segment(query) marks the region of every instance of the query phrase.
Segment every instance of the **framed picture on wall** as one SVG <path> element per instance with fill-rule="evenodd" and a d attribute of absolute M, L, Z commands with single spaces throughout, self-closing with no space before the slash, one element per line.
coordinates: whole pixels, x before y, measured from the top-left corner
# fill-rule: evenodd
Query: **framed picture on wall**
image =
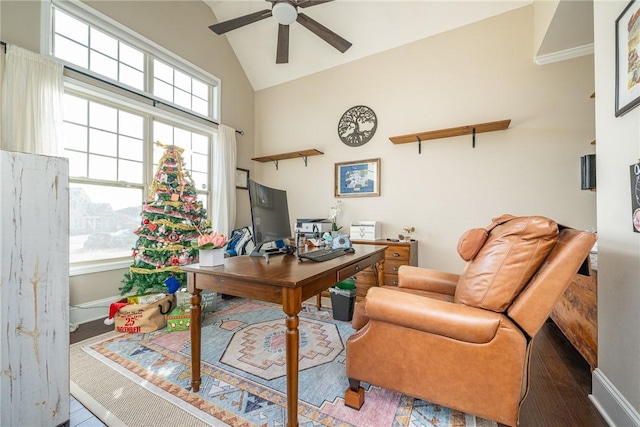
<path fill-rule="evenodd" d="M 249 170 L 244 169 L 240 168 L 236 168 L 235 179 L 236 188 L 243 189 L 248 189 Z"/>
<path fill-rule="evenodd" d="M 376 196 L 380 196 L 380 159 L 374 159 L 337 163 L 335 165 L 335 197 L 353 197 Z"/>
<path fill-rule="evenodd" d="M 637 163 L 630 166 L 631 202 L 631 213 L 632 217 L 633 231 L 640 234 L 640 163 Z"/>
<path fill-rule="evenodd" d="M 640 4 L 633 0 L 627 6 L 622 13 L 617 19 L 615 24 L 616 79 L 615 77 L 616 91 L 615 116 L 618 117 L 626 113 L 640 104 Z"/>

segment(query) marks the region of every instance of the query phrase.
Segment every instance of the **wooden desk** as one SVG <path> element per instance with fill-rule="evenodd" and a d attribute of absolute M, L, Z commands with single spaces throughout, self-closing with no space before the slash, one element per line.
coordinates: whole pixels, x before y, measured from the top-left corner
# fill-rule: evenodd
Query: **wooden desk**
<path fill-rule="evenodd" d="M 338 282 L 352 276 L 370 266 L 377 265 L 379 281 L 384 284 L 384 258 L 386 245 L 353 245 L 355 252 L 325 262 L 299 261 L 297 256 L 285 255 L 271 256 L 268 265 L 264 258 L 244 256 L 226 258 L 223 266 L 211 267 L 201 267 L 197 264 L 184 266 L 183 270 L 187 273 L 189 291 L 192 295 L 191 302 L 191 335 L 192 377 L 191 384 L 194 392 L 199 391 L 201 380 L 200 368 L 201 360 L 201 290 L 210 290 L 225 294 L 281 304 L 284 312 L 287 316 L 285 322 L 287 328 L 286 337 L 287 411 L 287 427 L 298 427 L 297 408 L 298 404 L 299 314 L 302 307 L 302 302 L 329 288 Z"/>

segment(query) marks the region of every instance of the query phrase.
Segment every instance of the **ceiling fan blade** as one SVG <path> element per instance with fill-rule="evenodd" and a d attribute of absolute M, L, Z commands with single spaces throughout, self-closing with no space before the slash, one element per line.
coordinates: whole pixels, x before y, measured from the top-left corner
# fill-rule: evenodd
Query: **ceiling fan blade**
<path fill-rule="evenodd" d="M 272 16 L 272 11 L 267 9 L 253 13 L 219 23 L 209 26 L 210 29 L 219 35 L 223 34 L 227 32 Z"/>
<path fill-rule="evenodd" d="M 277 48 L 276 63 L 279 64 L 288 63 L 289 51 L 289 25 L 285 25 L 279 24 L 278 35 Z"/>
<path fill-rule="evenodd" d="M 297 17 L 297 21 L 312 32 L 338 50 L 343 53 L 350 48 L 352 44 L 332 31 L 322 25 L 305 14 L 299 13 Z"/>
<path fill-rule="evenodd" d="M 305 8 L 325 3 L 330 2 L 335 0 L 299 0 L 295 5 L 301 8 Z"/>

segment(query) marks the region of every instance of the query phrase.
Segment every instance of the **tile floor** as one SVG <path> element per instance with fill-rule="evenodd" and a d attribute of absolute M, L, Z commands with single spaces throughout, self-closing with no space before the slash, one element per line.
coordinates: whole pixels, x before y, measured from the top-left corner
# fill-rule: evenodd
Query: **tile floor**
<path fill-rule="evenodd" d="M 101 427 L 106 425 L 104 424 L 79 402 L 72 396 L 70 396 L 70 427 Z M 113 330 L 113 326 L 104 325 L 103 319 L 98 320 L 80 325 L 74 332 L 70 333 L 70 344 L 72 344 Z"/>
<path fill-rule="evenodd" d="M 87 409 L 79 402 L 72 396 L 70 396 L 70 427 L 102 427 L 106 425 L 97 418 Z"/>

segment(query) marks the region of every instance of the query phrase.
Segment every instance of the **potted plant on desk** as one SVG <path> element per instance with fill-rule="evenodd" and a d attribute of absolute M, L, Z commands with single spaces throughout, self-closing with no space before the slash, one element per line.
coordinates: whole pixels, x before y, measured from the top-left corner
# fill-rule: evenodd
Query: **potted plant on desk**
<path fill-rule="evenodd" d="M 343 228 L 342 226 L 338 227 L 337 224 L 337 218 L 341 210 L 341 206 L 342 202 L 341 200 L 337 200 L 335 205 L 331 207 L 328 219 L 331 220 L 332 224 L 332 232 L 331 230 L 332 237 L 336 237 L 339 233 L 339 231 Z"/>
<path fill-rule="evenodd" d="M 199 262 L 200 266 L 213 266 L 222 265 L 224 262 L 224 247 L 227 241 L 225 234 L 220 234 L 216 232 L 211 233 L 201 234 L 197 240 L 192 241 L 192 246 L 199 248 Z"/>

